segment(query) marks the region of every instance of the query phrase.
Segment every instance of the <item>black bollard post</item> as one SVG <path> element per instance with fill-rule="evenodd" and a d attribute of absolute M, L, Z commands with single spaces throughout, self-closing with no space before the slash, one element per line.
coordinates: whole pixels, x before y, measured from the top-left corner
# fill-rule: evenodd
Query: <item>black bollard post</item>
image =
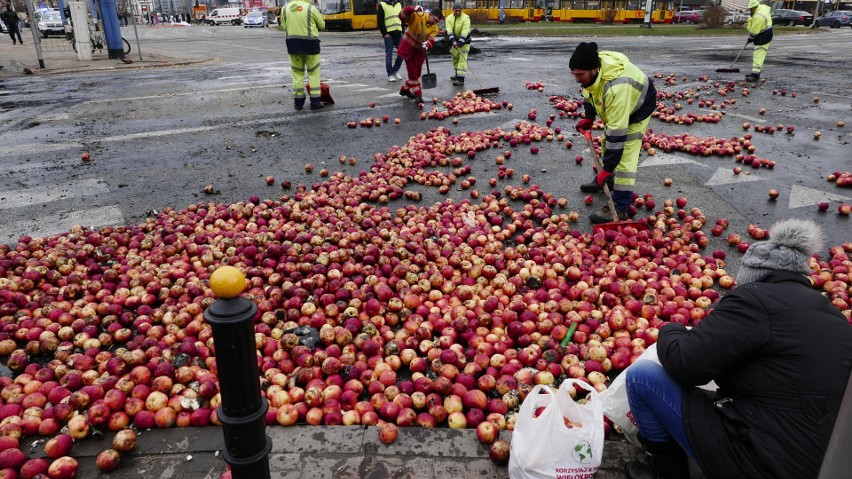
<path fill-rule="evenodd" d="M 265 433 L 265 415 L 268 409 L 268 401 L 261 396 L 253 326 L 257 308 L 253 302 L 239 296 L 245 281 L 244 275 L 235 268 L 227 266 L 215 271 L 210 279 L 211 287 L 219 298 L 204 313 L 205 321 L 212 325 L 215 353 L 220 387 L 221 403 L 217 413 L 223 427 L 225 443 L 224 459 L 230 465 L 232 478 L 269 479 L 270 473 L 268 456 L 272 446 L 271 438 Z"/>

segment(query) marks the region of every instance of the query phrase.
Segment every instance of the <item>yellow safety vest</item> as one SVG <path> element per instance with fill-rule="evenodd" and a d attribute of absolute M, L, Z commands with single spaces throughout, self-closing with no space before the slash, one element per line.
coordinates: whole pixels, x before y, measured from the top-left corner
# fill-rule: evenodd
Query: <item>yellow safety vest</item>
<path fill-rule="evenodd" d="M 281 11 L 281 27 L 286 33 L 286 42 L 289 54 L 320 54 L 319 30 L 325 29 L 325 23 L 318 9 L 306 1 L 300 0 L 291 0 Z"/>
<path fill-rule="evenodd" d="M 383 11 L 385 28 L 387 32 L 402 31 L 402 23 L 399 17 L 402 7 L 400 3 L 398 2 L 392 5 L 385 2 L 381 2 L 380 5 Z"/>
<path fill-rule="evenodd" d="M 759 5 L 756 9 L 754 14 L 748 20 L 747 27 L 748 33 L 754 36 L 772 28 L 772 23 L 770 7 L 767 5 Z"/>
<path fill-rule="evenodd" d="M 466 14 L 462 12 L 458 17 L 454 14 L 447 17 L 446 22 L 446 29 L 450 43 L 457 42 L 462 44 L 466 43 L 470 43 L 470 34 L 471 26 L 470 17 Z"/>

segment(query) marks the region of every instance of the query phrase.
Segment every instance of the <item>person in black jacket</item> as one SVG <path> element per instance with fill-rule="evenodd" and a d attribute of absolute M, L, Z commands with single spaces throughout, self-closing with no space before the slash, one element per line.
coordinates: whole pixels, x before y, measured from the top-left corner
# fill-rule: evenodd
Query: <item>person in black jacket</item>
<path fill-rule="evenodd" d="M 642 360 L 627 369 L 627 396 L 641 440 L 650 456 L 650 466 L 639 462 L 627 463 L 627 478 L 685 478 L 689 476 L 687 456 L 695 460 L 709 479 L 800 479 L 817 477 L 852 367 L 852 328 L 838 309 L 812 285 L 807 276 L 811 273 L 810 256 L 822 246 L 822 231 L 811 221 L 786 220 L 771 227 L 769 240 L 752 245 L 745 254 L 737 278 L 738 287 L 727 293 L 708 315 L 691 330 L 676 322 L 661 327 L 657 343 L 660 364 Z M 696 387 L 715 380 L 719 390 L 711 392 Z"/>
<path fill-rule="evenodd" d="M 14 44 L 18 43 L 23 45 L 23 43 L 19 27 L 20 19 L 17 14 L 12 8 L 11 3 L 7 3 L 2 13 L 0 13 L 0 19 L 6 26 L 9 34 Z"/>

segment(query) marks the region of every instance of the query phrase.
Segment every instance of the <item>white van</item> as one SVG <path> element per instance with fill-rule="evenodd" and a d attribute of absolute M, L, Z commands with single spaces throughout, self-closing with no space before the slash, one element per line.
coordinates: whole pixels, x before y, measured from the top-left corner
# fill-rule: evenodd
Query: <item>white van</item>
<path fill-rule="evenodd" d="M 207 16 L 206 21 L 209 25 L 217 25 L 228 24 L 239 25 L 241 22 L 241 9 L 236 7 L 231 8 L 218 8 L 213 10 L 210 15 Z"/>

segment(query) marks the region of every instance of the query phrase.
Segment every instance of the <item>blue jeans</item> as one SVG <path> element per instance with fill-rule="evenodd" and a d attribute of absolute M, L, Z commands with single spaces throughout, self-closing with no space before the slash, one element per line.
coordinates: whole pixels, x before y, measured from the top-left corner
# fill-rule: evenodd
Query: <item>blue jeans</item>
<path fill-rule="evenodd" d="M 401 35 L 395 37 L 390 35 L 383 37 L 385 49 L 385 61 L 387 74 L 389 76 L 398 71 L 401 67 L 403 60 L 398 55 L 394 63 L 393 59 L 394 48 L 399 48 L 402 37 Z"/>
<path fill-rule="evenodd" d="M 628 400 L 632 414 L 643 438 L 650 442 L 662 443 L 675 440 L 694 462 L 695 456 L 687 439 L 682 419 L 682 403 L 684 388 L 676 382 L 667 374 L 662 366 L 652 361 L 641 360 L 630 366 L 626 371 L 626 384 Z"/>

